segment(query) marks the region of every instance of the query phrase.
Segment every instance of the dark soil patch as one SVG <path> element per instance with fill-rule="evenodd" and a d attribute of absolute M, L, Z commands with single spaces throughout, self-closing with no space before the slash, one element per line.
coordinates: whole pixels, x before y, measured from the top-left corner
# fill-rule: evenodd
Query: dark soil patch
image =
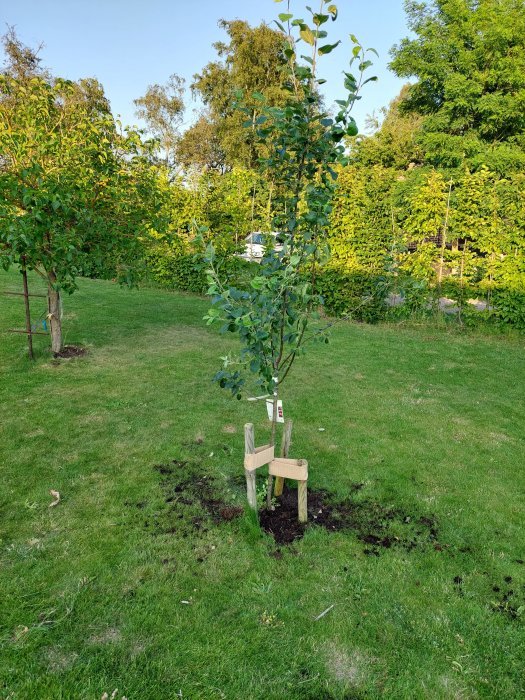
<path fill-rule="evenodd" d="M 67 345 L 62 348 L 61 352 L 53 353 L 53 357 L 56 359 L 60 358 L 63 359 L 70 359 L 75 357 L 79 357 L 83 356 L 87 354 L 87 349 L 79 346 L 71 345 Z"/>
<path fill-rule="evenodd" d="M 308 525 L 301 525 L 297 519 L 297 490 L 287 488 L 278 500 L 274 511 L 263 509 L 259 514 L 261 527 L 273 536 L 277 544 L 288 544 L 302 537 L 307 527 L 314 525 L 320 526 L 329 531 L 352 531 L 365 546 L 363 552 L 368 555 L 378 556 L 382 550 L 394 547 L 403 548 L 409 551 L 418 547 L 430 545 L 441 550 L 444 545 L 439 545 L 437 525 L 433 516 L 418 516 L 385 506 L 370 499 L 354 499 L 353 495 L 362 489 L 362 485 L 358 484 L 354 488 L 350 488 L 351 496 L 338 502 L 325 491 L 308 490 Z"/>
<path fill-rule="evenodd" d="M 325 490 L 308 491 L 308 522 L 305 526 L 298 522 L 297 501 L 297 489 L 285 488 L 273 511 L 260 510 L 259 521 L 262 528 L 273 537 L 277 545 L 287 545 L 303 537 L 306 528 L 317 525 L 329 531 L 352 531 L 364 546 L 363 550 L 366 555 L 377 556 L 384 550 L 394 547 L 408 550 L 429 546 L 439 551 L 446 547 L 438 542 L 438 528 L 433 515 L 417 515 L 380 504 L 362 495 L 363 483 L 349 484 L 347 498 L 339 501 Z M 152 524 L 155 532 L 172 533 L 187 536 L 196 531 L 206 532 L 210 526 L 234 520 L 244 512 L 243 506 L 231 503 L 231 486 L 244 499 L 243 485 L 236 488 L 237 480 L 234 476 L 229 485 L 204 473 L 202 460 L 193 457 L 184 461 L 174 460 L 167 464 L 155 465 L 156 469 L 162 477 L 160 484 L 164 494 L 166 509 L 154 516 Z M 272 555 L 277 559 L 282 555 L 278 548 Z"/>
<path fill-rule="evenodd" d="M 492 585 L 492 592 L 498 594 L 491 599 L 491 608 L 493 612 L 501 614 L 512 620 L 516 620 L 525 616 L 525 594 L 519 590 L 519 584 L 514 583 L 513 587 L 502 585 Z M 508 575 L 503 578 L 504 584 L 511 584 L 513 580 L 512 576 Z M 520 588 L 525 589 L 525 584 Z"/>
<path fill-rule="evenodd" d="M 184 461 L 174 460 L 168 464 L 157 465 L 154 467 L 163 477 L 160 484 L 164 494 L 164 500 L 168 507 L 164 513 L 160 514 L 155 523 L 156 529 L 166 533 L 178 533 L 184 535 L 196 530 L 206 532 L 210 519 L 215 526 L 224 521 L 229 522 L 240 516 L 244 511 L 243 507 L 227 503 L 220 494 L 221 490 L 220 485 L 217 480 L 208 475 L 202 474 L 202 466 L 199 461 L 190 460 Z"/>

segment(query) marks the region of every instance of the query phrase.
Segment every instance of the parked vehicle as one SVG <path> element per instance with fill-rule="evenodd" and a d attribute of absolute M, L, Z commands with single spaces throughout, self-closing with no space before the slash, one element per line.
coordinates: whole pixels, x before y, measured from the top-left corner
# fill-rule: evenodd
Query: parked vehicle
<path fill-rule="evenodd" d="M 245 246 L 244 250 L 240 255 L 241 258 L 252 261 L 260 262 L 264 255 L 264 253 L 270 246 L 273 237 L 273 250 L 278 252 L 278 251 L 282 250 L 282 244 L 279 240 L 279 232 L 273 232 L 268 233 L 262 232 L 253 232 L 248 235 L 245 240 Z"/>

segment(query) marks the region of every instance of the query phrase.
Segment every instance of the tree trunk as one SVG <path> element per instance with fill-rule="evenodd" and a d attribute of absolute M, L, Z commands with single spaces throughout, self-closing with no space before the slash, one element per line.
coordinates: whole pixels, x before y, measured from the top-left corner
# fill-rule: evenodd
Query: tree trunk
<path fill-rule="evenodd" d="M 285 424 L 283 432 L 282 444 L 281 449 L 281 457 L 288 458 L 291 442 L 291 436 L 293 424 L 292 420 L 288 419 Z M 277 477 L 275 483 L 274 494 L 277 498 L 282 495 L 284 486 L 284 477 Z"/>
<path fill-rule="evenodd" d="M 274 378 L 273 410 L 271 432 L 271 439 L 270 444 L 275 447 L 276 435 L 277 411 L 278 393 L 278 379 Z M 267 494 L 267 510 L 272 510 L 273 476 L 269 475 L 268 477 Z"/>
<path fill-rule="evenodd" d="M 51 349 L 53 354 L 59 353 L 62 349 L 61 303 L 60 292 L 55 288 L 56 280 L 56 274 L 51 270 L 48 274 L 48 319 L 50 324 L 51 344 Z"/>

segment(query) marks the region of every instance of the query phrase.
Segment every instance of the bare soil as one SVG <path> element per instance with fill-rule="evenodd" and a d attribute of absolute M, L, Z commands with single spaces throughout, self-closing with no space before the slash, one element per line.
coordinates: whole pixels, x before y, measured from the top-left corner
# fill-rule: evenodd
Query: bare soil
<path fill-rule="evenodd" d="M 297 490 L 289 488 L 285 489 L 282 496 L 276 500 L 275 510 L 271 511 L 264 509 L 260 511 L 259 516 L 261 527 L 273 536 L 277 544 L 288 544 L 302 537 L 307 527 L 314 525 L 320 526 L 329 531 L 353 531 L 357 537 L 365 546 L 363 552 L 368 555 L 378 556 L 381 550 L 393 547 L 399 547 L 409 550 L 429 544 L 440 551 L 443 547 L 438 541 L 438 531 L 434 516 L 419 516 L 386 506 L 369 499 L 355 496 L 363 488 L 363 484 L 353 484 L 348 498 L 339 501 L 326 491 L 308 490 L 308 523 L 304 526 L 297 521 Z"/>
<path fill-rule="evenodd" d="M 62 348 L 61 352 L 53 353 L 53 357 L 56 359 L 60 358 L 63 359 L 70 359 L 75 357 L 79 357 L 83 356 L 87 354 L 87 349 L 83 347 L 72 345 L 67 345 Z"/>

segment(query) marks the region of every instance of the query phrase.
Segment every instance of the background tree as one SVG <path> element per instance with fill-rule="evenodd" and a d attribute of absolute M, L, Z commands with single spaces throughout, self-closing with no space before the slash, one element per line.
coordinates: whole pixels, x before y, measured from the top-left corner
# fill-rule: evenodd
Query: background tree
<path fill-rule="evenodd" d="M 247 94 L 258 92 L 265 96 L 268 106 L 281 105 L 285 102 L 286 95 L 282 88 L 282 72 L 285 65 L 285 58 L 282 53 L 282 35 L 264 24 L 252 29 L 246 21 L 237 20 L 229 21 L 221 20 L 219 26 L 227 32 L 230 42 L 218 42 L 213 45 L 221 60 L 207 64 L 200 74 L 195 75 L 191 88 L 201 99 L 207 110 L 205 120 L 190 128 L 184 138 L 186 142 L 186 161 L 193 160 L 196 164 L 203 160 L 200 155 L 201 146 L 193 158 L 190 157 L 189 143 L 199 146 L 198 139 L 192 137 L 192 132 L 197 131 L 203 136 L 205 124 L 211 139 L 215 139 L 224 155 L 224 164 L 230 166 L 256 167 L 262 144 L 256 143 L 253 132 L 242 128 L 244 118 L 234 107 L 236 91 L 242 90 Z M 209 152 L 215 151 L 210 142 Z"/>
<path fill-rule="evenodd" d="M 133 132 L 119 133 L 97 84 L 90 81 L 77 83 L 41 74 L 30 76 L 7 65 L 8 71 L 0 76 L 0 261 L 5 270 L 12 264 L 24 264 L 46 279 L 48 286 L 48 317 L 50 322 L 52 351 L 57 354 L 62 347 L 61 308 L 60 291 L 73 292 L 87 256 L 93 268 L 104 270 L 108 257 L 112 258 L 115 271 L 122 280 L 131 281 L 133 268 L 136 264 L 140 231 L 146 232 L 145 220 L 155 212 L 155 179 L 138 134 Z M 29 54 L 21 53 L 25 61 Z"/>
<path fill-rule="evenodd" d="M 196 122 L 181 135 L 177 148 L 177 156 L 180 163 L 188 170 L 192 168 L 199 170 L 203 169 L 224 172 L 226 165 L 224 152 L 222 148 L 216 125 L 207 113 L 200 115 Z"/>
<path fill-rule="evenodd" d="M 415 165 L 424 162 L 424 154 L 419 141 L 422 118 L 418 113 L 402 111 L 400 107 L 407 98 L 410 87 L 406 85 L 388 107 L 380 110 L 380 120 L 370 116 L 368 126 L 375 129 L 375 133 L 369 136 L 359 136 L 352 145 L 352 162 L 359 166 L 373 166 L 378 165 L 399 170 L 406 169 L 410 164 Z"/>
<path fill-rule="evenodd" d="M 184 80 L 176 74 L 172 74 L 165 85 L 154 84 L 149 86 L 144 96 L 134 100 L 137 116 L 145 121 L 149 131 L 158 141 L 162 159 L 165 165 L 172 171 L 177 163 L 177 144 L 180 136 L 179 131 L 184 111 Z"/>
<path fill-rule="evenodd" d="M 525 0 L 433 0 L 429 2 L 405 1 L 409 27 L 416 37 L 403 39 L 392 51 L 393 59 L 390 66 L 399 77 L 416 78 L 401 104 L 402 110 L 423 115 L 420 141 L 427 162 L 436 166 L 461 169 L 465 164 L 475 169 L 483 165 L 501 174 L 524 169 L 525 162 Z"/>

